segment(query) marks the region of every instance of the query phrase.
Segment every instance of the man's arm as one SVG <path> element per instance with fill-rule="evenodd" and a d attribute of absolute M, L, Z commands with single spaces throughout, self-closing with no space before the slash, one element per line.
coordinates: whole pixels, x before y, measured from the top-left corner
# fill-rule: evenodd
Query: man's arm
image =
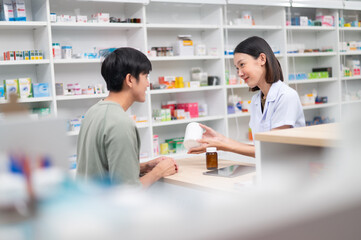
<path fill-rule="evenodd" d="M 178 170 L 178 167 L 174 159 L 170 158 L 167 158 L 162 160 L 153 167 L 152 170 L 140 178 L 140 183 L 141 182 L 144 188 L 146 188 L 153 184 L 155 182 L 159 180 L 160 178 L 175 174 Z M 147 164 L 148 163 L 143 163 L 143 165 Z"/>

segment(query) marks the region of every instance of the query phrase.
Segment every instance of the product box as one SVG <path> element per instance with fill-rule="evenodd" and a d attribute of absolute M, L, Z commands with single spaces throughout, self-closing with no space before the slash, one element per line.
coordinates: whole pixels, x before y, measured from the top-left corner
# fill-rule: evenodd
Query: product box
<path fill-rule="evenodd" d="M 87 16 L 78 15 L 77 17 L 76 15 L 76 22 L 87 23 L 87 19 L 88 21 Z"/>
<path fill-rule="evenodd" d="M 14 0 L 12 1 L 13 5 L 13 8 L 15 21 L 26 21 L 26 11 L 25 2 L 21 0 Z"/>
<path fill-rule="evenodd" d="M 19 78 L 18 81 L 19 86 L 19 90 L 20 98 L 29 98 L 33 97 L 32 89 L 31 78 Z"/>
<path fill-rule="evenodd" d="M 56 83 L 55 86 L 56 93 L 57 97 L 59 95 L 64 95 L 64 87 L 63 83 Z"/>
<path fill-rule="evenodd" d="M 41 97 L 49 97 L 50 95 L 49 84 L 47 83 L 33 83 L 33 94 L 34 98 Z"/>
<path fill-rule="evenodd" d="M 109 13 L 96 13 L 98 14 L 93 14 L 92 16 L 93 20 L 95 20 L 99 23 L 109 23 L 110 21 Z"/>
<path fill-rule="evenodd" d="M 0 0 L 0 21 L 15 21 L 13 8 L 11 0 Z"/>
<path fill-rule="evenodd" d="M 175 43 L 174 48 L 175 55 L 182 56 L 194 56 L 194 49 L 193 42 L 191 39 L 191 35 L 178 35 L 178 41 Z"/>
<path fill-rule="evenodd" d="M 54 23 L 57 21 L 57 17 L 56 13 L 50 13 L 50 21 Z"/>
<path fill-rule="evenodd" d="M 0 85 L 0 100 L 5 99 L 5 93 L 4 86 Z"/>
<path fill-rule="evenodd" d="M 15 60 L 23 60 L 23 51 L 15 51 Z"/>
<path fill-rule="evenodd" d="M 31 50 L 30 53 L 30 60 L 35 60 L 35 50 Z"/>
<path fill-rule="evenodd" d="M 334 17 L 329 15 L 323 15 L 321 16 L 316 16 L 316 20 L 321 21 L 323 27 L 324 26 L 334 26 Z"/>
<path fill-rule="evenodd" d="M 198 105 L 197 101 L 196 103 L 186 103 L 185 106 L 185 111 L 190 113 L 190 117 L 193 118 L 198 118 L 199 116 Z"/>
<path fill-rule="evenodd" d="M 4 85 L 5 95 L 6 99 L 9 99 L 10 94 L 17 94 L 15 95 L 19 96 L 19 89 L 18 80 L 16 79 L 7 79 L 9 80 L 4 80 Z"/>
<path fill-rule="evenodd" d="M 308 26 L 308 17 L 306 16 L 300 16 L 300 26 Z"/>
<path fill-rule="evenodd" d="M 23 51 L 23 59 L 26 60 L 30 60 L 30 51 Z"/>
<path fill-rule="evenodd" d="M 312 68 L 312 72 L 326 72 L 327 70 L 328 74 L 328 78 L 332 78 L 332 67 L 324 67 L 322 68 Z"/>

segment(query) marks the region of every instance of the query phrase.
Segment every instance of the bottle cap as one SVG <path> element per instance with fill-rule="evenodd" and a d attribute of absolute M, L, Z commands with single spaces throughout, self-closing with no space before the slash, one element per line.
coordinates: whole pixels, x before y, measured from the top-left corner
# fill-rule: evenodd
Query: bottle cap
<path fill-rule="evenodd" d="M 217 148 L 215 147 L 208 147 L 207 149 L 206 147 L 206 152 L 217 152 Z"/>

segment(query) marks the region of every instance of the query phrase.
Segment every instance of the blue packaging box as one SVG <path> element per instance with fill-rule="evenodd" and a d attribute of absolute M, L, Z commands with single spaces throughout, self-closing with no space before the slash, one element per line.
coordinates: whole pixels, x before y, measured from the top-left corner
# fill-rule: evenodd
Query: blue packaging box
<path fill-rule="evenodd" d="M 33 96 L 34 98 L 41 97 L 49 97 L 50 95 L 49 84 L 47 83 L 33 83 Z"/>

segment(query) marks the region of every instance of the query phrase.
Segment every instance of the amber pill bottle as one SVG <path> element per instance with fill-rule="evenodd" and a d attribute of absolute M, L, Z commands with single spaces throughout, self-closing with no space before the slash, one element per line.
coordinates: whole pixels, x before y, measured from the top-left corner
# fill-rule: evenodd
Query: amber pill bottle
<path fill-rule="evenodd" d="M 213 169 L 217 169 L 218 167 L 218 161 L 217 148 L 215 147 L 209 147 L 207 148 L 206 149 L 206 161 L 207 169 L 211 170 Z"/>

